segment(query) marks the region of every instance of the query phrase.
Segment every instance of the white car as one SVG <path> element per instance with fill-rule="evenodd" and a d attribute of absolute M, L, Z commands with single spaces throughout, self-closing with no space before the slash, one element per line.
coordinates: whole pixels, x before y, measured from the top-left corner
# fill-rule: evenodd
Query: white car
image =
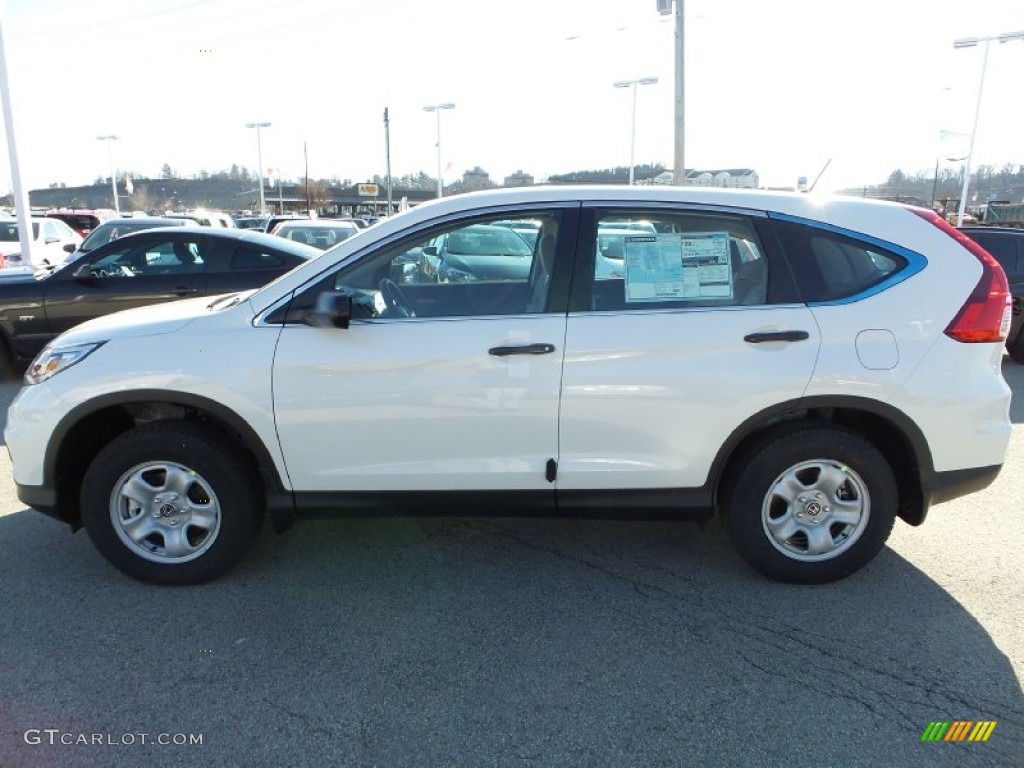
<path fill-rule="evenodd" d="M 127 574 L 156 583 L 197 583 L 219 576 L 244 555 L 267 509 L 278 532 L 306 514 L 391 512 L 684 518 L 720 514 L 740 554 L 762 573 L 786 581 L 816 583 L 839 579 L 869 563 L 886 542 L 896 517 L 918 526 L 932 505 L 988 486 L 1003 465 L 1010 436 L 1009 391 L 999 368 L 1011 311 L 1005 275 L 990 255 L 932 212 L 878 201 L 718 189 L 572 186 L 512 189 L 447 197 L 390 218 L 255 292 L 183 301 L 111 315 L 82 324 L 54 340 L 33 363 L 9 412 L 5 434 L 20 500 L 87 532 L 102 554 Z M 529 269 L 516 276 L 483 271 L 456 282 L 441 282 L 418 267 L 424 247 L 439 237 L 514 218 L 541 224 Z M 605 278 L 595 268 L 601 229 L 623 231 L 623 277 Z"/>
<path fill-rule="evenodd" d="M 32 240 L 31 249 L 33 263 L 29 264 L 22 258 L 17 219 L 7 219 L 0 221 L 0 252 L 7 267 L 26 267 L 34 269 L 46 266 L 63 264 L 71 253 L 81 245 L 83 238 L 69 226 L 59 219 L 46 217 L 31 217 Z"/>

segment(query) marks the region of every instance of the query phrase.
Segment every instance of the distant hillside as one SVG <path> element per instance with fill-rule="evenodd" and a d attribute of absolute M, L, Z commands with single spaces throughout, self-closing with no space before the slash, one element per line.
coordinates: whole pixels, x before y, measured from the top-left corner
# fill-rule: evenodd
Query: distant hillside
<path fill-rule="evenodd" d="M 932 200 L 959 199 L 962 187 L 961 172 L 948 169 L 940 169 L 938 176 L 923 171 L 910 176 L 899 170 L 893 171 L 885 183 L 842 190 L 844 194 L 869 197 L 904 200 L 929 207 Z M 981 165 L 971 176 L 968 195 L 968 205 L 981 204 L 991 200 L 1018 202 L 1024 201 L 1024 167 L 1007 164 L 997 171 L 993 166 Z"/>
<path fill-rule="evenodd" d="M 230 210 L 258 207 L 259 189 L 252 180 L 212 179 L 134 179 L 133 194 L 129 197 L 122 181 L 118 185 L 121 210 L 177 210 L 199 208 Z M 111 186 L 107 183 L 76 187 L 61 187 L 31 190 L 29 194 L 31 207 L 112 208 Z"/>

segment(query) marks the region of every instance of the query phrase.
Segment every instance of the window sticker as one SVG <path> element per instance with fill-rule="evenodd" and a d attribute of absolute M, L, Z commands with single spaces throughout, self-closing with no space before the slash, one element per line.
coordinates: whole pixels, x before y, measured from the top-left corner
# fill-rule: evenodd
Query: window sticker
<path fill-rule="evenodd" d="M 680 299 L 733 298 L 732 271 L 730 261 L 730 238 L 727 232 L 702 232 L 635 236 L 625 236 L 624 254 L 626 302 L 651 302 Z"/>

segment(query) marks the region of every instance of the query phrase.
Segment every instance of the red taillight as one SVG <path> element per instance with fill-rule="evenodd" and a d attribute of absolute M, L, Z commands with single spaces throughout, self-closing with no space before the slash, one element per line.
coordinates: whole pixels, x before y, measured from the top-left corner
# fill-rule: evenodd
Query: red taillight
<path fill-rule="evenodd" d="M 965 247 L 981 263 L 983 271 L 977 284 L 965 303 L 944 331 L 946 335 L 957 341 L 968 343 L 1003 342 L 1010 329 L 1012 300 L 1006 276 L 1000 264 L 980 245 L 965 234 L 955 228 L 933 211 L 922 209 L 914 209 L 914 213 L 929 221 Z"/>

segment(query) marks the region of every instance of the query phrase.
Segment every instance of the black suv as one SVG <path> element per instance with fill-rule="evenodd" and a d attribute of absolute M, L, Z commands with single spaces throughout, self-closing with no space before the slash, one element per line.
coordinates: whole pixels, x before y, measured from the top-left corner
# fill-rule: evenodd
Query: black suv
<path fill-rule="evenodd" d="M 1006 340 L 1006 350 L 1014 361 L 1024 364 L 1024 337 L 1021 333 L 1024 322 L 1024 229 L 1008 227 L 978 226 L 966 226 L 959 229 L 977 242 L 1001 264 L 1006 274 L 1013 299 L 1011 328 Z"/>

